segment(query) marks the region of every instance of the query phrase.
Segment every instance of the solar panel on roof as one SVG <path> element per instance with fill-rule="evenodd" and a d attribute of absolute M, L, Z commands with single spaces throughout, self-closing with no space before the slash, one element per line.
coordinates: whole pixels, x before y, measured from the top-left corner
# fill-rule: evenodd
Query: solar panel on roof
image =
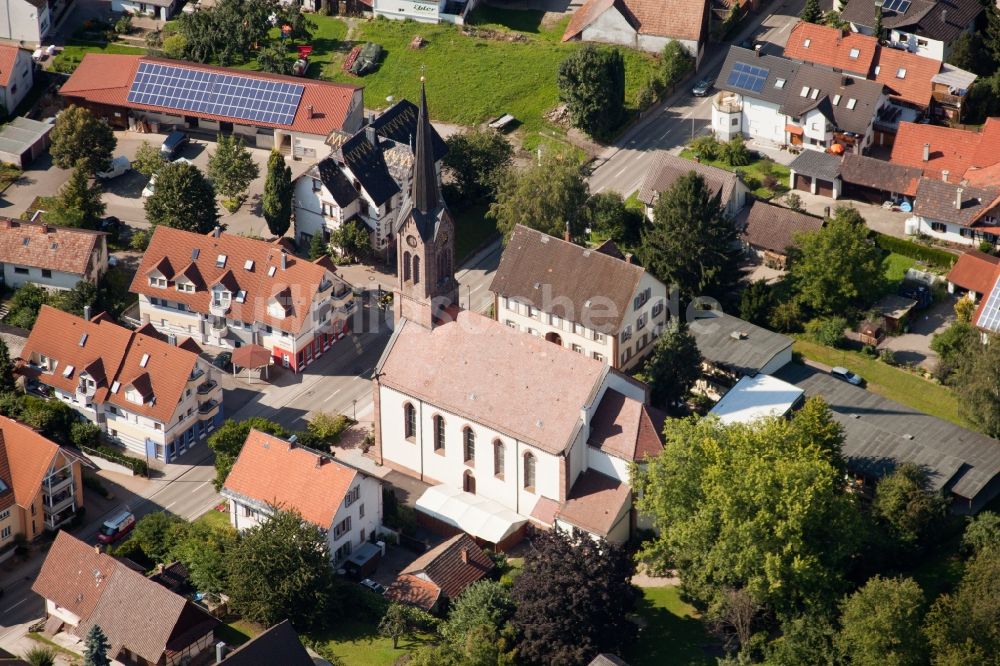
<path fill-rule="evenodd" d="M 768 69 L 744 63 L 737 62 L 734 65 L 727 80 L 727 84 L 739 88 L 754 92 L 760 92 L 765 84 L 769 71 Z"/>
<path fill-rule="evenodd" d="M 901 14 L 905 14 L 911 4 L 911 0 L 888 0 L 883 4 L 883 9 L 897 12 Z"/>
<path fill-rule="evenodd" d="M 1000 280 L 997 280 L 987 300 L 983 306 L 983 309 L 978 321 L 978 326 L 989 331 L 1000 333 Z"/>
<path fill-rule="evenodd" d="M 305 87 L 301 84 L 267 81 L 241 76 L 210 72 L 148 62 L 141 62 L 127 97 L 128 102 L 281 125 L 290 125 L 293 121 Z"/>

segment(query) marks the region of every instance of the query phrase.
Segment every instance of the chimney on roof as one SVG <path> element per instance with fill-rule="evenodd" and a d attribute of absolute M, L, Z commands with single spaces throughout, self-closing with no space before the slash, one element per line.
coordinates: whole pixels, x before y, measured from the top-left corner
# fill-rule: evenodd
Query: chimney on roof
<path fill-rule="evenodd" d="M 460 553 L 462 561 L 465 565 L 469 563 L 469 556 L 468 549 L 466 548 L 462 548 Z"/>
<path fill-rule="evenodd" d="M 377 147 L 377 136 L 375 128 L 369 123 L 365 128 L 365 132 L 367 140 L 373 147 Z"/>
<path fill-rule="evenodd" d="M 280 256 L 281 268 L 283 270 L 287 269 L 287 254 L 284 248 L 283 250 L 282 248 Z"/>
<path fill-rule="evenodd" d="M 571 242 L 571 238 L 570 227 L 568 220 L 565 225 L 564 236 L 564 240 L 567 242 Z"/>
<path fill-rule="evenodd" d="M 222 641 L 218 641 L 215 645 L 215 663 L 217 664 L 221 663 L 225 658 L 226 654 L 228 650 L 226 643 Z"/>
<path fill-rule="evenodd" d="M 756 57 L 760 57 L 762 48 L 762 44 L 757 44 L 754 46 L 754 50 Z"/>
<path fill-rule="evenodd" d="M 315 465 L 316 468 L 320 468 L 325 465 L 328 461 L 327 457 L 323 455 L 318 455 Z"/>
<path fill-rule="evenodd" d="M 89 305 L 84 305 L 83 310 L 83 317 L 84 319 L 89 321 L 91 318 L 91 306 Z"/>
<path fill-rule="evenodd" d="M 177 340 L 176 335 L 172 333 L 168 333 L 167 338 L 167 342 L 172 346 L 176 346 L 177 344 Z"/>
<path fill-rule="evenodd" d="M 958 210 L 961 210 L 963 201 L 962 196 L 964 191 L 962 187 L 958 187 L 956 190 L 955 208 Z"/>
<path fill-rule="evenodd" d="M 923 149 L 923 161 L 928 163 L 930 155 L 930 144 L 925 142 Z"/>
<path fill-rule="evenodd" d="M 218 238 L 222 235 L 221 234 L 222 230 L 220 225 L 216 225 L 213 231 L 213 237 Z"/>
<path fill-rule="evenodd" d="M 312 105 L 308 105 L 307 108 L 307 118 L 309 119 L 313 119 L 314 117 L 314 106 Z"/>
<path fill-rule="evenodd" d="M 949 170 L 942 170 L 942 179 L 944 182 L 948 182 L 948 179 L 950 174 Z"/>
<path fill-rule="evenodd" d="M 624 258 L 626 262 L 630 264 L 634 263 L 633 258 L 633 254 L 631 253 L 625 253 Z"/>
<path fill-rule="evenodd" d="M 102 548 L 100 544 L 95 544 L 94 546 L 94 550 L 96 554 L 100 555 L 102 552 Z"/>

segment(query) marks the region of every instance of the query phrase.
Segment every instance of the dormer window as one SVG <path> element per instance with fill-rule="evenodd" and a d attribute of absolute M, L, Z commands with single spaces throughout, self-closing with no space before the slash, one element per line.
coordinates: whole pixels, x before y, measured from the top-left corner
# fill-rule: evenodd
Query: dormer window
<path fill-rule="evenodd" d="M 167 288 L 167 281 L 165 277 L 159 276 L 160 277 L 153 276 L 149 276 L 149 282 L 150 286 L 158 288 Z"/>
<path fill-rule="evenodd" d="M 190 282 L 185 280 L 186 281 L 179 281 L 175 283 L 176 289 L 181 292 L 193 293 L 195 290 L 194 284 Z"/>
<path fill-rule="evenodd" d="M 216 262 L 216 268 L 224 268 L 226 264 L 227 260 L 227 255 L 223 254 L 218 254 Z"/>
<path fill-rule="evenodd" d="M 126 399 L 133 404 L 142 405 L 143 401 L 142 395 L 138 391 L 133 388 L 126 389 Z"/>
<path fill-rule="evenodd" d="M 230 304 L 232 296 L 230 292 L 221 288 L 219 289 L 214 289 L 212 303 L 216 306 L 227 306 Z"/>

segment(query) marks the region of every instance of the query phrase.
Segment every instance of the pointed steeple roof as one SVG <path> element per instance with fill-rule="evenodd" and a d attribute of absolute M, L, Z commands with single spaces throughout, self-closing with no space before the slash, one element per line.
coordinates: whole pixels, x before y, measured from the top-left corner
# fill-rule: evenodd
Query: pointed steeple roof
<path fill-rule="evenodd" d="M 422 213 L 427 214 L 435 210 L 440 202 L 440 194 L 438 189 L 432 141 L 433 133 L 428 115 L 424 80 L 421 76 L 421 96 L 418 119 L 414 160 L 414 169 L 412 185 L 412 196 L 414 208 Z"/>

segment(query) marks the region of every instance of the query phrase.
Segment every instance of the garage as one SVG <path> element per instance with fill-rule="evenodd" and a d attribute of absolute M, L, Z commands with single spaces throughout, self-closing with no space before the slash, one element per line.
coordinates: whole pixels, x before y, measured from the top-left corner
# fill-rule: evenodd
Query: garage
<path fill-rule="evenodd" d="M 812 181 L 811 177 L 800 174 L 796 174 L 795 177 L 794 189 L 800 190 L 802 191 L 811 192 L 811 185 Z"/>
<path fill-rule="evenodd" d="M 803 150 L 789 165 L 790 170 L 794 175 L 793 188 L 801 191 L 812 192 L 820 196 L 836 199 L 840 196 L 842 188 L 842 181 L 840 173 L 841 156 L 817 150 Z"/>
<path fill-rule="evenodd" d="M 834 191 L 834 187 L 831 181 L 824 180 L 817 178 L 816 181 L 816 194 L 829 197 L 833 197 Z"/>

